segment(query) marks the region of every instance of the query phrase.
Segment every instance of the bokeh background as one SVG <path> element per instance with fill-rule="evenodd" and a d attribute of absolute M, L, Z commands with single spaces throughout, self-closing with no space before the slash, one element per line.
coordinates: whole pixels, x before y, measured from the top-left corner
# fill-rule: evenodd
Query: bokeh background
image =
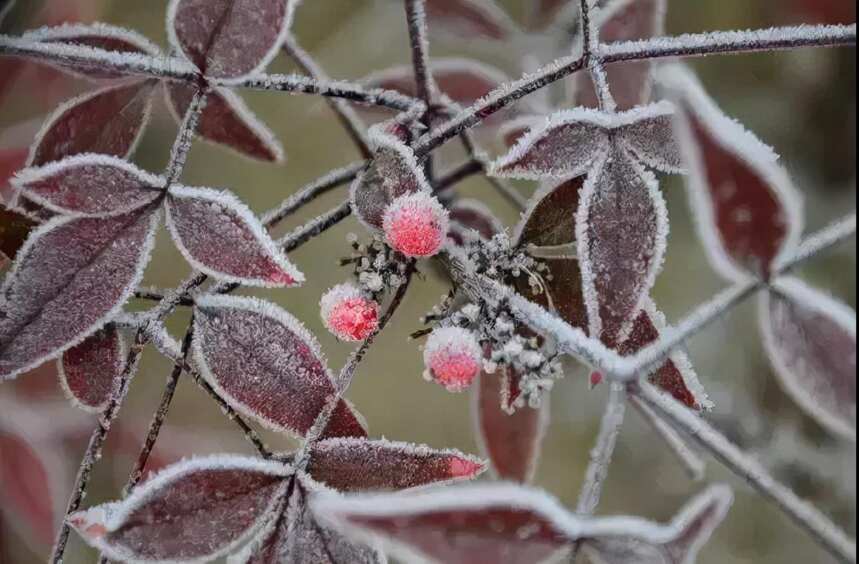
<path fill-rule="evenodd" d="M 853 48 L 708 58 L 691 62 L 721 106 L 779 151 L 806 201 L 809 232 L 856 208 L 856 60 Z M 855 446 L 834 439 L 801 413 L 783 393 L 769 367 L 757 331 L 755 303 L 749 301 L 687 344 L 702 381 L 717 404 L 709 419 L 744 447 L 756 453 L 775 473 L 856 534 Z M 422 379 L 421 354 L 407 335 L 420 327 L 419 319 L 446 291 L 445 283 L 427 267 L 392 324 L 363 363 L 349 396 L 368 419 L 372 435 L 476 452 L 468 394 L 452 395 Z M 201 142 L 194 146 L 182 181 L 190 185 L 230 188 L 259 213 L 273 206 L 311 180 L 360 158 L 323 101 L 314 97 L 247 92 L 245 98 L 284 143 L 289 160 L 284 166 L 258 165 Z M 27 478 L 9 494 L 31 504 L 29 512 L 45 521 L 44 499 L 50 495 L 58 512 L 63 506 L 94 419 L 77 413 L 63 400 L 52 364 L 0 387 L 0 424 L 31 437 L 47 462 L 52 479 L 52 490 L 45 492 L 28 461 L 0 445 L 0 466 L 6 486 L 12 471 Z M 409 62 L 402 4 L 394 0 L 306 0 L 293 27 L 301 42 L 334 78 L 355 79 L 382 68 Z M 603 514 L 629 513 L 665 520 L 704 485 L 690 481 L 636 413 L 630 412 L 600 506 Z M 700 560 L 704 564 L 829 562 L 826 555 L 785 518 L 709 459 L 707 481 L 724 481 L 737 487 L 738 501 Z M 551 394 L 552 418 L 535 483 L 574 506 L 607 390 L 589 391 L 583 370 L 570 365 L 568 377 Z M 669 0 L 669 34 L 811 22 L 854 22 L 856 7 L 850 0 Z M 709 266 L 693 227 L 681 181 L 666 178 L 662 186 L 670 207 L 672 230 L 666 267 L 655 289 L 655 299 L 672 321 L 723 287 Z M 341 366 L 351 348 L 335 342 L 321 326 L 317 305 L 321 292 L 349 276 L 336 262 L 348 254 L 347 233 L 365 233 L 351 218 L 290 256 L 310 280 L 300 289 L 246 292 L 277 302 L 303 320 L 321 341 L 333 368 Z M 118 496 L 171 366 L 163 358 L 147 352 L 105 457 L 98 465 L 86 505 Z M 13 34 L 39 23 L 98 20 L 133 28 L 166 47 L 164 16 L 167 0 L 21 0 L 2 30 Z M 242 438 L 206 395 L 186 378 L 182 381 L 157 454 L 160 460 L 217 452 L 250 453 Z M 0 101 L 0 150 L 26 145 L 48 111 L 60 101 L 92 87 L 38 66 L 26 67 Z M 33 529 L 7 499 L 0 498 L 0 563 L 13 564 L 43 561 L 50 548 L 51 527 Z M 799 274 L 855 307 L 855 241 L 809 263 Z M 494 65 L 517 77 L 521 72 L 522 48 L 447 40 L 432 43 L 432 56 L 469 56 Z M 159 99 L 151 125 L 134 159 L 140 166 L 157 172 L 166 164 L 176 125 Z M 145 283 L 171 288 L 191 271 L 163 232 Z M 518 214 L 477 178 L 462 185 L 461 193 L 484 200 L 510 226 Z M 344 188 L 317 201 L 277 231 L 282 234 L 342 200 Z M 96 555 L 73 536 L 65 563 L 93 562 Z M 521 19 L 530 0 L 499 0 L 515 19 Z M 168 323 L 175 336 L 183 334 L 189 316 L 180 310 Z M 270 446 L 286 450 L 295 445 L 283 437 L 267 435 Z M 278 59 L 271 70 L 283 72 L 294 70 L 286 59 Z M 536 186 L 524 182 L 517 187 L 529 195 Z M 452 165 L 460 156 L 450 151 L 445 162 Z M 485 147 L 492 155 L 501 149 L 490 142 Z"/>

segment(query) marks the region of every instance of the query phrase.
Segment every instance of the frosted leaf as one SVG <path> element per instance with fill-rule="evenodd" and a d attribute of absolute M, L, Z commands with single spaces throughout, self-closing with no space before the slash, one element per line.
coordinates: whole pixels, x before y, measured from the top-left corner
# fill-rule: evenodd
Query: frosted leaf
<path fill-rule="evenodd" d="M 15 173 L 19 170 L 25 167 L 30 149 L 23 147 L 13 147 L 15 148 L 0 149 L 0 204 L 4 204 L 12 199 L 12 192 L 10 182 Z"/>
<path fill-rule="evenodd" d="M 583 542 L 584 550 L 594 564 L 695 564 L 700 551 L 726 516 L 733 502 L 733 494 L 727 486 L 714 486 L 695 499 L 667 526 L 663 527 L 644 537 L 620 532 L 596 536 Z"/>
<path fill-rule="evenodd" d="M 57 461 L 46 455 L 51 451 L 49 444 L 40 444 L 18 431 L 0 424 L 0 509 L 4 514 L 4 522 L 14 526 L 16 530 L 40 549 L 53 543 L 59 515 L 54 505 L 54 496 L 60 494 L 57 490 L 57 479 L 64 479 L 53 474 L 66 469 L 62 464 L 54 465 Z"/>
<path fill-rule="evenodd" d="M 344 439 L 331 439 L 315 443 L 309 451 L 310 461 L 306 470 L 314 479 L 333 489 L 340 491 L 398 490 L 428 485 L 473 479 L 485 470 L 484 462 L 455 450 L 436 450 L 428 447 L 399 442 L 348 438 Z"/>
<path fill-rule="evenodd" d="M 59 214 L 101 216 L 127 213 L 152 202 L 163 194 L 164 180 L 141 170 L 125 160 L 105 155 L 84 154 L 70 157 L 40 167 L 27 169 L 18 173 L 11 183 L 28 200 Z"/>
<path fill-rule="evenodd" d="M 476 60 L 464 58 L 441 58 L 432 60 L 430 68 L 438 91 L 450 100 L 465 107 L 471 105 L 510 80 L 507 74 L 496 68 Z M 361 81 L 367 88 L 376 88 L 394 91 L 416 99 L 419 94 L 416 87 L 414 71 L 412 65 L 401 65 L 370 74 Z M 359 110 L 369 114 L 378 114 L 376 109 L 357 105 Z M 492 116 L 487 121 L 488 123 L 497 122 L 499 116 Z M 433 101 L 441 104 L 442 100 L 438 99 Z M 499 112 L 502 117 L 507 112 Z"/>
<path fill-rule="evenodd" d="M 483 372 L 474 391 L 473 410 L 477 436 L 481 449 L 491 461 L 493 474 L 500 479 L 526 483 L 531 482 L 536 471 L 542 445 L 549 419 L 549 400 L 545 397 L 539 408 L 523 407 L 510 414 L 502 408 L 501 400 L 506 379 L 496 375 Z"/>
<path fill-rule="evenodd" d="M 580 175 L 587 172 L 597 158 L 608 149 L 609 141 L 605 130 L 610 124 L 602 113 L 584 109 L 573 109 L 555 113 L 520 139 L 507 155 L 493 162 L 490 173 L 495 176 L 537 180 L 549 177 L 559 179 L 563 179 Z"/>
<path fill-rule="evenodd" d="M 330 397 L 335 393 L 332 377 L 316 340 L 297 319 L 282 309 L 257 299 L 210 296 L 198 300 L 195 321 L 194 356 L 205 378 L 232 407 L 275 430 L 305 436 Z M 326 437 L 348 436 L 363 437 L 367 434 L 363 423 L 348 403 L 341 399 L 326 430 Z"/>
<path fill-rule="evenodd" d="M 168 36 L 172 45 L 181 51 L 207 77 L 239 79 L 263 69 L 276 55 L 286 36 L 297 4 L 297 0 L 172 0 L 168 8 Z"/>
<path fill-rule="evenodd" d="M 681 150 L 677 141 L 674 126 L 674 106 L 669 104 L 662 102 L 639 108 L 645 112 L 635 121 L 618 129 L 618 133 L 622 141 L 631 152 L 648 167 L 667 173 L 679 173 L 684 172 Z"/>
<path fill-rule="evenodd" d="M 370 138 L 374 151 L 374 157 L 368 166 L 352 185 L 351 190 L 352 207 L 358 218 L 371 230 L 381 233 L 383 227 L 385 212 L 390 204 L 398 197 L 423 191 L 432 192 L 422 168 L 417 161 L 411 148 L 386 132 L 381 124 L 370 129 Z"/>
<path fill-rule="evenodd" d="M 663 36 L 666 11 L 666 0 L 616 0 L 596 14 L 596 23 L 600 30 L 600 42 L 605 43 L 646 39 Z M 642 61 L 608 64 L 605 69 L 612 95 L 620 110 L 630 109 L 650 101 L 652 83 L 652 62 Z M 594 108 L 598 106 L 598 102 L 592 81 L 583 72 L 578 78 L 577 105 Z"/>
<path fill-rule="evenodd" d="M 584 182 L 584 176 L 545 186 L 534 195 L 514 233 L 514 245 L 519 249 L 575 247 L 576 239 L 576 215 Z M 541 259 L 548 268 L 552 277 L 541 277 L 540 281 L 546 290 L 541 294 L 533 295 L 530 283 L 523 278 L 517 279 L 517 289 L 525 296 L 557 314 L 573 327 L 587 330 L 587 310 L 584 303 L 581 274 L 578 260 L 565 258 L 557 259 Z"/>
<path fill-rule="evenodd" d="M 856 439 L 856 311 L 794 278 L 787 277 L 776 281 L 774 290 L 762 297 L 760 308 L 761 325 L 768 354 L 784 388 L 805 411 L 829 430 L 852 441 Z"/>
<path fill-rule="evenodd" d="M 577 232 L 578 254 L 583 276 L 584 296 L 588 314 L 590 335 L 601 338 L 604 342 L 613 343 L 620 339 L 640 310 L 662 266 L 668 234 L 667 208 L 654 177 L 637 164 L 629 154 L 616 148 L 603 158 L 589 175 L 582 194 L 577 220 Z"/>
<path fill-rule="evenodd" d="M 650 382 L 668 393 L 678 401 L 692 409 L 701 410 L 710 410 L 713 406 L 702 386 L 686 352 L 679 350 L 672 353 L 666 361 L 649 378 Z M 636 318 L 628 335 L 617 351 L 624 356 L 631 356 L 648 346 L 658 341 L 666 326 L 665 316 L 658 311 L 652 300 L 648 299 Z"/>
<path fill-rule="evenodd" d="M 247 540 L 271 513 L 291 471 L 282 464 L 235 456 L 223 455 L 190 460 L 173 465 L 140 486 L 125 500 L 72 514 L 68 520 L 86 542 L 98 549 L 110 558 L 125 561 L 208 561 L 228 553 Z"/>
<path fill-rule="evenodd" d="M 28 166 L 39 166 L 71 156 L 86 153 L 94 153 L 125 157 L 132 153 L 149 119 L 154 82 L 144 81 L 112 86 L 72 99 L 59 107 L 46 122 L 32 147 L 28 161 Z"/>
<path fill-rule="evenodd" d="M 438 489 L 408 495 L 396 494 L 363 495 L 350 497 L 320 496 L 311 501 L 312 510 L 323 521 L 359 539 L 379 540 L 388 554 L 407 562 L 428 561 L 449 564 L 472 564 L 476 562 L 491 562 L 495 564 L 515 564 L 525 562 L 542 562 L 559 553 L 571 541 L 567 535 L 571 518 L 555 499 L 542 492 L 506 485 L 479 485 Z"/>
<path fill-rule="evenodd" d="M 459 199 L 449 208 L 449 218 L 450 224 L 447 237 L 460 246 L 470 241 L 477 239 L 488 241 L 495 235 L 504 231 L 504 226 L 487 206 L 478 200 L 466 199 Z"/>
<path fill-rule="evenodd" d="M 207 97 L 205 107 L 200 117 L 196 133 L 206 141 L 229 148 L 244 156 L 267 162 L 282 162 L 285 158 L 282 146 L 269 128 L 256 117 L 240 96 L 226 88 L 214 88 Z M 164 83 L 168 105 L 177 121 L 181 122 L 194 96 L 195 88 L 178 82 Z"/>
<path fill-rule="evenodd" d="M 160 56 L 160 49 L 146 38 L 135 31 L 103 23 L 85 24 L 69 23 L 54 27 L 47 27 L 25 33 L 22 39 L 47 43 L 59 43 L 102 50 L 119 55 L 126 54 L 139 54 L 153 56 Z M 102 79 L 120 78 L 122 74 L 99 69 L 97 65 L 81 65 L 59 57 L 56 64 L 61 70 L 70 71 L 74 74 L 89 78 Z"/>
<path fill-rule="evenodd" d="M 126 348 L 119 332 L 113 324 L 109 324 L 64 353 L 58 364 L 58 371 L 61 385 L 68 397 L 74 405 L 86 411 L 94 413 L 102 411 L 111 397 L 116 379 L 122 372 L 125 365 Z"/>
<path fill-rule="evenodd" d="M 13 260 L 32 232 L 36 227 L 37 223 L 29 217 L 19 212 L 7 209 L 0 205 L 0 253 Z"/>
<path fill-rule="evenodd" d="M 518 32 L 517 28 L 506 12 L 502 9 L 492 0 L 426 0 L 426 12 L 431 32 L 440 32 L 460 38 L 471 40 L 475 38 L 487 40 L 509 40 Z"/>
<path fill-rule="evenodd" d="M 302 475 L 298 475 L 296 486 L 285 512 L 267 525 L 254 542 L 250 544 L 240 553 L 228 560 L 229 564 L 381 564 L 387 560 L 371 548 L 351 542 L 340 533 L 317 522 L 307 505 L 308 497 L 315 492 L 325 491 L 323 487 Z"/>
<path fill-rule="evenodd" d="M 717 271 L 730 280 L 743 281 L 751 275 L 767 277 L 774 263 L 792 254 L 799 242 L 803 225 L 801 201 L 787 174 L 777 162 L 778 157 L 753 134 L 723 114 L 689 71 L 676 66 L 661 72 L 660 78 L 679 98 L 677 135 L 689 173 L 687 182 L 693 207 L 705 246 Z"/>
<path fill-rule="evenodd" d="M 524 115 L 504 122 L 498 129 L 498 138 L 503 141 L 504 145 L 509 148 L 514 147 L 529 131 L 540 126 L 543 122 L 545 118 L 541 116 L 533 115 Z"/>
<path fill-rule="evenodd" d="M 35 231 L 21 250 L 2 290 L 5 302 L 0 312 L 0 380 L 11 378 L 55 357 L 91 334 L 117 313 L 139 283 L 144 269 L 149 260 L 160 214 L 151 208 L 145 208 L 131 213 L 107 218 L 59 218 L 52 220 Z"/>
<path fill-rule="evenodd" d="M 264 287 L 296 286 L 304 281 L 304 276 L 286 258 L 251 211 L 231 193 L 208 189 L 170 186 L 167 204 L 167 223 L 176 245 L 188 261 L 199 270 L 224 281 Z"/>

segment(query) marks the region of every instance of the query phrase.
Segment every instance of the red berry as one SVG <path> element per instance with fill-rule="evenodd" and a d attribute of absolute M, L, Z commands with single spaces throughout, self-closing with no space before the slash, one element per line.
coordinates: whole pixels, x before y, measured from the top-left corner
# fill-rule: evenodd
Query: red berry
<path fill-rule="evenodd" d="M 448 327 L 435 330 L 429 337 L 424 352 L 424 359 L 427 370 L 426 376 L 453 392 L 463 391 L 469 387 L 482 370 L 482 350 L 474 334 L 467 330 L 455 327 Z"/>
<path fill-rule="evenodd" d="M 448 213 L 437 199 L 427 192 L 423 191 L 398 197 L 387 208 L 384 216 L 383 227 L 387 241 L 390 246 L 408 257 L 421 258 L 433 256 L 441 250 L 445 242 L 449 225 Z"/>
<path fill-rule="evenodd" d="M 379 321 L 379 304 L 365 297 L 358 288 L 351 284 L 341 284 L 328 291 L 322 298 L 320 303 L 322 319 L 327 329 L 341 340 L 354 342 L 366 340 L 378 327 Z"/>

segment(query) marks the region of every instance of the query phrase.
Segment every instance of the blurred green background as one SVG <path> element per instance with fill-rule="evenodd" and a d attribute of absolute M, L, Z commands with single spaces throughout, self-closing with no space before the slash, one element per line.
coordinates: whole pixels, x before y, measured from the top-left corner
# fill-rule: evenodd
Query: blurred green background
<path fill-rule="evenodd" d="M 806 200 L 809 232 L 855 209 L 856 139 L 856 59 L 852 48 L 700 59 L 692 63 L 721 106 L 777 149 Z M 709 418 L 743 446 L 754 451 L 782 478 L 855 533 L 855 446 L 836 441 L 800 413 L 779 387 L 760 346 L 753 302 L 749 302 L 688 343 L 701 379 L 717 404 Z M 427 267 L 392 324 L 363 363 L 349 396 L 369 422 L 372 435 L 476 452 L 468 395 L 452 395 L 422 380 L 421 352 L 406 336 L 420 327 L 419 319 L 448 288 Z M 182 180 L 188 184 L 232 189 L 257 212 L 263 212 L 324 172 L 360 158 L 323 101 L 314 97 L 248 92 L 242 95 L 284 143 L 289 161 L 283 166 L 259 165 L 207 144 L 195 144 Z M 393 0 L 305 0 L 294 27 L 300 41 L 334 78 L 352 79 L 409 59 L 401 5 Z M 691 482 L 634 411 L 624 428 L 601 508 L 602 514 L 629 513 L 666 520 L 703 485 Z M 705 564 L 828 562 L 826 555 L 785 518 L 709 459 L 707 481 L 728 481 L 738 488 L 738 502 L 699 561 Z M 589 391 L 582 371 L 573 368 L 552 394 L 552 419 L 536 483 L 574 506 L 607 390 Z M 855 21 L 855 4 L 849 1 L 727 0 L 670 0 L 668 33 L 762 27 L 809 21 Z M 664 189 L 673 222 L 669 255 L 655 292 L 656 301 L 672 321 L 723 286 L 708 265 L 692 224 L 681 182 L 665 178 Z M 290 256 L 310 281 L 299 289 L 247 292 L 277 302 L 304 321 L 319 338 L 335 371 L 352 348 L 336 342 L 321 326 L 317 304 L 322 291 L 349 276 L 336 262 L 349 253 L 346 234 L 365 231 L 350 219 Z M 164 433 L 168 455 L 251 451 L 210 400 L 190 382 L 183 379 Z M 52 103 L 89 87 L 85 84 L 52 78 L 43 86 L 14 88 L 0 108 L 0 148 L 11 142 L 14 124 L 43 117 Z M 81 1 L 78 15 L 133 28 L 165 46 L 165 0 Z M 137 432 L 145 428 L 171 367 L 165 360 L 149 352 L 134 383 L 121 419 Z M 802 277 L 855 306 L 855 241 L 810 263 L 801 272 Z M 176 126 L 159 99 L 152 123 L 134 160 L 145 169 L 160 170 L 167 160 Z M 520 73 L 517 47 L 448 42 L 432 44 L 432 56 L 468 55 L 496 65 L 515 77 Z M 145 283 L 171 288 L 191 271 L 163 232 Z M 132 462 L 126 455 L 100 462 L 86 504 L 115 498 Z M 5 514 L 0 526 L 0 563 L 42 561 L 47 549 L 23 542 Z M 479 178 L 463 185 L 460 193 L 483 199 L 511 226 L 518 215 Z M 278 236 L 343 200 L 345 188 L 322 198 L 278 230 Z M 49 367 L 25 377 L 45 383 L 39 403 L 60 395 Z M 25 16 L 43 9 L 39 2 L 24 0 L 12 15 L 10 30 L 20 32 Z M 95 555 L 73 536 L 65 563 L 92 562 Z M 172 333 L 180 338 L 188 322 L 187 312 L 178 312 L 168 323 Z M 62 453 L 73 469 L 86 441 L 81 437 Z M 499 1 L 518 19 L 528 0 Z M 285 59 L 277 59 L 271 70 L 283 73 L 294 69 Z M 267 434 L 270 446 L 287 449 L 290 441 Z M 33 401 L 35 413 L 48 428 L 54 418 L 39 413 L 40 404 Z M 46 0 L 60 11 L 73 6 L 65 0 Z M 4 385 L 0 397 L 23 393 Z M 453 164 L 460 157 L 452 151 L 442 163 Z M 535 185 L 523 183 L 519 187 L 529 195 Z"/>

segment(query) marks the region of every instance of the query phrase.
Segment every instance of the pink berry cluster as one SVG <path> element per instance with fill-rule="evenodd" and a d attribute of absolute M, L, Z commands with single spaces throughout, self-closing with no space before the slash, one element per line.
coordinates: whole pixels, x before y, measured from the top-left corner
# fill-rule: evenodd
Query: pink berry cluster
<path fill-rule="evenodd" d="M 441 251 L 446 241 L 449 228 L 448 212 L 435 196 L 425 190 L 397 197 L 386 209 L 383 222 L 383 229 L 387 243 L 405 256 L 412 258 L 425 258 L 434 256 Z"/>
<path fill-rule="evenodd" d="M 376 301 L 368 297 L 353 284 L 345 283 L 330 289 L 321 299 L 320 306 L 322 319 L 327 329 L 340 340 L 350 342 L 357 342 L 365 340 L 379 328 L 380 306 Z"/>

